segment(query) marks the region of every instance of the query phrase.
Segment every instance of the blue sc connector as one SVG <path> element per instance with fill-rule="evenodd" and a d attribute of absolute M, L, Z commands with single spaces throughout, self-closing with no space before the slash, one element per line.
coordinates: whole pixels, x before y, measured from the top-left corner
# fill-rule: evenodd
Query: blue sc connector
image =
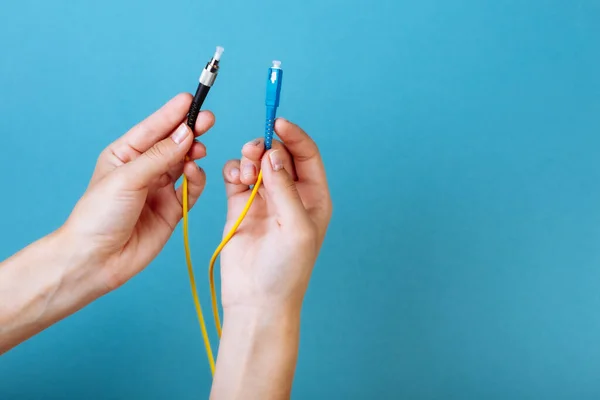
<path fill-rule="evenodd" d="M 267 150 L 271 149 L 274 131 L 274 125 L 276 117 L 277 109 L 279 105 L 283 72 L 280 61 L 274 61 L 268 71 L 266 91 L 266 117 L 265 140 L 265 149 Z"/>

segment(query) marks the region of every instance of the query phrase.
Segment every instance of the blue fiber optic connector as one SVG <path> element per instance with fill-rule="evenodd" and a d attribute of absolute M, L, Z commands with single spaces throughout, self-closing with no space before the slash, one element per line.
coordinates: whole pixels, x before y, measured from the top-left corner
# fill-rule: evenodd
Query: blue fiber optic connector
<path fill-rule="evenodd" d="M 268 71 L 266 91 L 266 99 L 265 103 L 266 107 L 265 147 L 266 150 L 271 149 L 274 131 L 274 125 L 276 117 L 277 109 L 279 105 L 283 72 L 280 61 L 274 61 Z"/>

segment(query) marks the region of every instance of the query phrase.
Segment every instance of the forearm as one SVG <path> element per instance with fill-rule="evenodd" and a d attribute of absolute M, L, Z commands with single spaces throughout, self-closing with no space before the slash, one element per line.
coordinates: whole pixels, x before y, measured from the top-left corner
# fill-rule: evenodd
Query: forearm
<path fill-rule="evenodd" d="M 211 395 L 212 400 L 229 399 L 289 399 L 294 375 L 298 352 L 300 316 L 299 310 L 283 309 L 272 310 L 242 309 L 225 310 L 223 329 Z"/>
<path fill-rule="evenodd" d="M 65 237 L 59 232 L 55 232 L 35 242 L 0 264 L 0 355 L 79 309 L 104 293 L 97 277 L 97 269 L 93 267 L 93 258 L 74 242 Z"/>

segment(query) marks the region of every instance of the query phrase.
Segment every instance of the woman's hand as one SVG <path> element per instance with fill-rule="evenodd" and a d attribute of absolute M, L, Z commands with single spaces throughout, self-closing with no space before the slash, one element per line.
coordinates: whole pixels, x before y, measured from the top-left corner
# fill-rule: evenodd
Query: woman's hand
<path fill-rule="evenodd" d="M 274 140 L 272 149 L 264 155 L 264 139 L 257 139 L 245 145 L 242 150 L 242 159 L 228 162 L 224 169 L 228 202 L 228 211 L 225 234 L 237 220 L 251 192 L 249 185 L 256 183 L 259 167 L 263 172 L 263 184 L 250 210 L 236 233 L 223 251 L 221 259 L 222 289 L 222 300 L 224 309 L 240 306 L 247 307 L 270 307 L 274 304 L 299 309 L 315 262 L 324 238 L 331 214 L 332 208 L 324 167 L 316 145 L 302 129 L 280 118 L 276 123 L 276 131 L 284 143 Z"/>
<path fill-rule="evenodd" d="M 194 161 L 207 155 L 205 145 L 194 140 L 194 135 L 184 122 L 192 99 L 190 94 L 180 94 L 105 149 L 100 156 L 88 189 L 76 206 L 62 230 L 72 243 L 86 249 L 93 255 L 108 291 L 118 287 L 149 264 L 158 255 L 182 217 L 182 188 L 175 189 L 174 185 L 184 172 L 188 178 L 189 202 L 191 208 L 203 191 L 205 184 L 205 174 Z M 199 114 L 194 131 L 200 135 L 212 127 L 214 120 L 212 113 L 204 111 Z M 183 161 L 187 153 L 189 160 Z"/>
<path fill-rule="evenodd" d="M 175 97 L 152 115 L 137 125 L 102 152 L 89 186 L 64 225 L 58 230 L 35 242 L 0 264 L 0 354 L 8 350 L 119 286 L 148 265 L 164 246 L 182 216 L 181 206 L 182 188 L 175 190 L 174 185 L 183 172 L 188 176 L 190 205 L 194 204 L 204 188 L 205 174 L 193 161 L 206 156 L 205 146 L 195 141 L 192 132 L 184 123 L 192 98 L 190 94 L 182 94 Z M 213 114 L 203 111 L 198 117 L 195 130 L 199 134 L 205 133 L 214 123 Z"/>
<path fill-rule="evenodd" d="M 278 119 L 274 128 L 283 142 L 273 141 L 273 148 L 265 154 L 263 140 L 258 139 L 245 145 L 242 150 L 243 159 L 227 162 L 224 171 L 228 201 L 228 212 L 225 233 L 229 232 L 249 198 L 251 190 L 249 186 L 256 182 L 259 166 L 263 172 L 263 184 L 242 224 L 221 254 L 222 299 L 224 322 L 211 398 L 218 399 L 289 399 L 297 355 L 301 305 L 331 217 L 332 206 L 323 163 L 316 144 L 303 130 L 287 121 Z"/>

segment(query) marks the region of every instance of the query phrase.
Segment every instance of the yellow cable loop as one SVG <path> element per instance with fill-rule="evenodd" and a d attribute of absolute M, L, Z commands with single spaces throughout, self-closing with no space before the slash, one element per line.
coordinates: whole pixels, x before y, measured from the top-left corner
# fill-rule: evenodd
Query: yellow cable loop
<path fill-rule="evenodd" d="M 214 376 L 215 370 L 215 363 L 198 295 L 193 270 L 189 243 L 188 218 L 188 183 L 187 178 L 184 173 L 183 178 L 183 196 L 183 229 L 185 253 L 191 288 L 199 322 L 201 329 L 208 358 L 212 375 Z M 222 330 L 219 316 L 217 298 L 214 280 L 214 265 L 218 256 L 224 247 L 233 236 L 248 212 L 262 182 L 262 169 L 258 175 L 257 181 L 245 206 L 242 212 L 234 225 L 218 246 L 211 259 L 209 267 L 209 276 L 212 306 L 217 332 L 220 339 Z"/>
<path fill-rule="evenodd" d="M 183 206 L 183 232 L 185 252 L 187 266 L 191 287 L 193 297 L 200 326 L 202 333 L 212 375 L 214 376 L 215 370 L 215 363 L 203 315 L 201 306 L 197 292 L 194 276 L 191 258 L 191 254 L 189 244 L 188 219 L 188 180 L 184 173 L 182 186 L 183 190 L 182 200 Z"/>
<path fill-rule="evenodd" d="M 220 339 L 222 330 L 219 315 L 216 290 L 214 280 L 214 266 L 217 258 L 224 247 L 233 236 L 242 222 L 249 210 L 255 198 L 262 181 L 262 170 L 260 170 L 258 176 L 256 184 L 254 186 L 250 196 L 242 212 L 234 225 L 218 246 L 213 255 L 210 261 L 209 268 L 209 278 L 211 295 L 212 307 L 216 328 L 219 337 Z"/>

